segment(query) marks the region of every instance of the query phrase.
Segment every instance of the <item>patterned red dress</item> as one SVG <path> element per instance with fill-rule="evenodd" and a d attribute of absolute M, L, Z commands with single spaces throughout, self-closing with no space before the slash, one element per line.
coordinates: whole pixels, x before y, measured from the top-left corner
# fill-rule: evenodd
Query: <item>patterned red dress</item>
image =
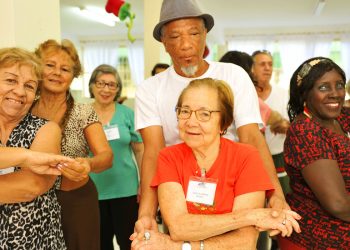
<path fill-rule="evenodd" d="M 310 249 L 350 249 L 350 223 L 334 217 L 325 210 L 323 208 L 303 178 L 301 170 L 314 161 L 321 159 L 332 159 L 338 162 L 339 169 L 344 179 L 346 188 L 350 196 L 350 140 L 347 136 L 339 135 L 326 128 L 321 127 L 320 124 L 308 118 L 305 118 L 292 123 L 287 135 L 284 146 L 284 154 L 286 165 L 286 170 L 290 178 L 290 185 L 293 192 L 287 196 L 287 201 L 293 210 L 297 212 L 303 217 L 299 222 L 302 230 L 300 234 L 294 233 L 288 239 L 297 245 Z M 350 134 L 350 109 L 343 109 L 341 114 L 337 119 L 346 134 Z"/>

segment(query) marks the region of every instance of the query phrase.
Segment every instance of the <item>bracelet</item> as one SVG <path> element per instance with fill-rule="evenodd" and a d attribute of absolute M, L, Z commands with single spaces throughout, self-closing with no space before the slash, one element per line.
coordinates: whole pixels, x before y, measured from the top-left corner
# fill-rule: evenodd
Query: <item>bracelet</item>
<path fill-rule="evenodd" d="M 198 249 L 203 250 L 204 250 L 204 240 L 200 240 L 200 248 Z"/>

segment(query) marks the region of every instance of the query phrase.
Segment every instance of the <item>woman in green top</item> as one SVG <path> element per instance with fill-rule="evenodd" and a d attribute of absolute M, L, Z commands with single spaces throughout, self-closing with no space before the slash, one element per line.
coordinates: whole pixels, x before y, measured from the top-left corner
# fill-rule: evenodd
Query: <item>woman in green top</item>
<path fill-rule="evenodd" d="M 114 153 L 113 167 L 101 173 L 90 175 L 94 182 L 98 190 L 101 222 L 101 249 L 106 250 L 113 250 L 113 236 L 115 235 L 121 250 L 130 249 L 130 243 L 129 236 L 133 233 L 134 225 L 137 219 L 138 207 L 137 197 L 138 189 L 138 177 L 136 165 L 132 155 L 134 153 L 138 167 L 140 167 L 143 153 L 143 145 L 141 137 L 134 129 L 134 112 L 129 108 L 117 102 L 122 90 L 122 84 L 116 68 L 104 64 L 97 67 L 93 72 L 89 82 L 89 88 L 91 97 L 95 99 L 93 106 L 103 126 L 109 143 Z"/>

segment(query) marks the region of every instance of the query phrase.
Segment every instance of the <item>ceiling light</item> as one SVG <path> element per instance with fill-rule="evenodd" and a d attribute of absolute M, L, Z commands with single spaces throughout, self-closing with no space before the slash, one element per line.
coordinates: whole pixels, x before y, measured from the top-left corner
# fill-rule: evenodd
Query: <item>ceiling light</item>
<path fill-rule="evenodd" d="M 314 11 L 314 15 L 319 16 L 321 13 L 326 3 L 326 0 L 318 0 L 316 7 Z"/>
<path fill-rule="evenodd" d="M 80 8 L 76 8 L 76 11 L 79 12 L 80 15 L 91 20 L 107 25 L 112 27 L 115 26 L 115 23 L 120 21 L 118 17 L 117 17 L 113 14 L 107 13 L 104 9 L 95 7 L 82 7 Z"/>

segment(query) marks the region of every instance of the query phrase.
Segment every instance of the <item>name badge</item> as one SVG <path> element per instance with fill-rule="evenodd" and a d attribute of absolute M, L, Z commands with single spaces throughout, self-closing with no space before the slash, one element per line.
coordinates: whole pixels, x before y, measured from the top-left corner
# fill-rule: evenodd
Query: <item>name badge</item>
<path fill-rule="evenodd" d="M 15 168 L 13 167 L 8 167 L 10 168 L 0 169 L 0 175 L 4 175 L 7 174 L 14 172 Z"/>
<path fill-rule="evenodd" d="M 187 191 L 186 200 L 190 202 L 199 203 L 207 205 L 213 205 L 216 191 L 217 184 L 217 180 L 213 179 L 191 176 L 189 182 L 188 189 Z"/>
<path fill-rule="evenodd" d="M 106 135 L 108 141 L 113 140 L 119 139 L 120 137 L 119 130 L 117 125 L 107 125 L 104 127 L 104 131 Z"/>

